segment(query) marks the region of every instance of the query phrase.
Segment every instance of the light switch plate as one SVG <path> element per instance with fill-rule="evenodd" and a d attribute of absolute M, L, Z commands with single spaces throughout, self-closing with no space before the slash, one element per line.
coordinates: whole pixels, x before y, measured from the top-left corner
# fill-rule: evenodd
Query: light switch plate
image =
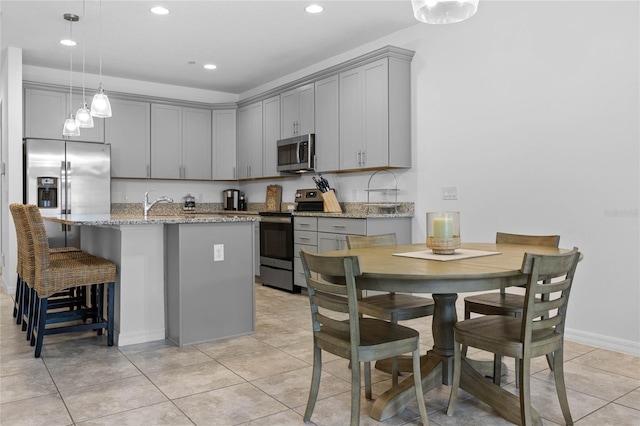
<path fill-rule="evenodd" d="M 224 244 L 214 244 L 214 261 L 224 261 Z"/>
<path fill-rule="evenodd" d="M 442 189 L 442 199 L 445 200 L 457 200 L 457 187 L 453 186 L 443 186 Z"/>

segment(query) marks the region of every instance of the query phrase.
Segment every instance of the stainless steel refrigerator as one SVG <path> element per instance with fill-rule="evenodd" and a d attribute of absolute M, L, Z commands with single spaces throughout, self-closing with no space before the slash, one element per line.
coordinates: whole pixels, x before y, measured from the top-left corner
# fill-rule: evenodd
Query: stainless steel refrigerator
<path fill-rule="evenodd" d="M 27 139 L 24 144 L 24 202 L 38 205 L 42 215 L 109 213 L 111 205 L 110 192 L 110 145 L 106 144 L 57 140 Z M 79 227 L 63 225 L 45 221 L 51 247 L 75 246 L 80 248 L 80 232 Z"/>

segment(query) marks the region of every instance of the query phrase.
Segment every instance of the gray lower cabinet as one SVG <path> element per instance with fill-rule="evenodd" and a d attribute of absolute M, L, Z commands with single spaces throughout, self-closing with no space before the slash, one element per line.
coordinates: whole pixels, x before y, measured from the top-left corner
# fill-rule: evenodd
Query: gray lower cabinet
<path fill-rule="evenodd" d="M 384 218 L 344 218 L 322 217 L 294 216 L 294 284 L 306 288 L 306 282 L 300 256 L 300 248 L 304 248 L 309 251 L 320 253 L 330 251 L 346 249 L 346 235 L 373 235 L 389 233 L 396 233 L 398 244 L 409 244 L 411 240 L 411 218 L 406 217 L 400 218 L 396 217 Z"/>
<path fill-rule="evenodd" d="M 253 222 L 227 222 L 208 224 L 179 224 L 166 226 L 166 269 L 167 337 L 180 346 L 188 345 L 248 334 L 255 331 L 254 320 L 254 296 L 253 253 L 254 229 Z M 214 252 L 219 246 L 223 260 L 214 261 Z"/>

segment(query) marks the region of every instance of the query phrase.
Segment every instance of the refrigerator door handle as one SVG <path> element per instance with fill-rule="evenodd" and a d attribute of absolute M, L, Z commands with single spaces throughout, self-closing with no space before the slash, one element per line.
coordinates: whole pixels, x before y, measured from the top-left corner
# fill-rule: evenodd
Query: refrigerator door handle
<path fill-rule="evenodd" d="M 65 189 L 67 193 L 66 196 L 67 200 L 66 205 L 66 209 L 65 214 L 71 214 L 72 201 L 71 197 L 72 191 L 71 166 L 71 162 L 66 162 L 66 184 Z"/>
<path fill-rule="evenodd" d="M 59 193 L 60 207 L 60 214 L 66 214 L 67 196 L 66 186 L 67 184 L 66 161 L 61 161 L 60 172 L 60 183 L 58 189 Z"/>

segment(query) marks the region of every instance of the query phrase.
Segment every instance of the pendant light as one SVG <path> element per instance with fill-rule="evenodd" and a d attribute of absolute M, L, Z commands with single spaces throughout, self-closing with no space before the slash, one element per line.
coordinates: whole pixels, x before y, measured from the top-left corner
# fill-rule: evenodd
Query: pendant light
<path fill-rule="evenodd" d="M 65 121 L 63 127 L 63 136 L 80 136 L 80 130 L 77 122 L 72 112 L 70 112 L 68 117 Z M 70 109 L 73 103 L 72 100 L 72 79 L 73 73 L 72 68 L 73 62 L 72 49 L 70 52 L 70 68 L 69 103 Z M 72 23 L 79 21 L 79 16 L 72 14 L 64 14 L 63 17 L 66 20 L 70 22 L 70 40 L 73 40 L 72 33 Z"/>
<path fill-rule="evenodd" d="M 470 18 L 477 12 L 478 0 L 411 0 L 415 18 L 419 21 L 431 24 L 445 24 L 458 22 Z"/>
<path fill-rule="evenodd" d="M 111 108 L 109 100 L 102 86 L 102 5 L 102 0 L 100 0 L 99 5 L 100 10 L 99 15 L 99 67 L 100 81 L 97 93 L 94 95 L 91 106 L 91 116 L 102 118 L 107 118 L 112 116 Z"/>
<path fill-rule="evenodd" d="M 82 102 L 80 107 L 76 113 L 76 120 L 80 128 L 93 128 L 94 126 L 93 118 L 89 109 L 86 101 L 85 88 L 85 57 L 86 35 L 86 21 L 85 0 L 83 0 L 83 12 L 82 16 L 84 21 L 83 26 L 83 32 L 82 39 L 83 37 L 82 67 Z"/>

